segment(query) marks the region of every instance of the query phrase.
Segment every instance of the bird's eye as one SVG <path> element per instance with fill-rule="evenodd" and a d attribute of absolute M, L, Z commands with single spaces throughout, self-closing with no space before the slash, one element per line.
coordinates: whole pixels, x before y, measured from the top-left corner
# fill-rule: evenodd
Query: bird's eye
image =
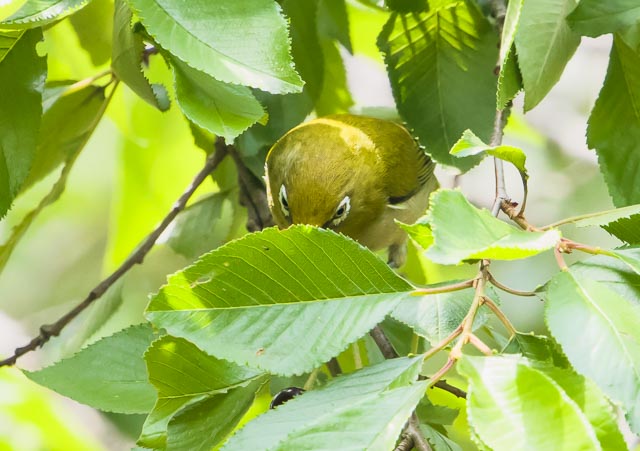
<path fill-rule="evenodd" d="M 336 210 L 334 214 L 334 217 L 331 223 L 335 226 L 339 225 L 341 222 L 345 220 L 350 210 L 350 197 L 345 195 L 345 198 L 341 201 Z"/>
<path fill-rule="evenodd" d="M 289 217 L 290 213 L 289 210 L 289 206 L 287 196 L 286 189 L 284 185 L 281 185 L 279 193 L 279 199 L 282 212 L 283 213 L 285 217 Z"/>

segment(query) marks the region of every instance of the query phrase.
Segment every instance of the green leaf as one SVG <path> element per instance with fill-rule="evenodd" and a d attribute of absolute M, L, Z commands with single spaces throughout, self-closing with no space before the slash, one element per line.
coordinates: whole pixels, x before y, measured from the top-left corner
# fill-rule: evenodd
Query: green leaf
<path fill-rule="evenodd" d="M 231 438 L 222 449 L 226 450 L 279 449 L 317 449 L 319 444 L 338 446 L 342 449 L 392 449 L 406 421 L 426 390 L 426 382 L 414 382 L 422 363 L 422 355 L 415 358 L 402 358 L 390 360 L 334 379 L 325 386 L 302 394 L 274 410 L 269 411 L 248 424 Z"/>
<path fill-rule="evenodd" d="M 349 30 L 349 20 L 345 0 L 319 0 L 317 14 L 318 30 L 321 35 L 337 41 L 351 53 L 353 52 Z"/>
<path fill-rule="evenodd" d="M 234 217 L 234 206 L 229 193 L 215 193 L 193 204 L 183 211 L 176 219 L 170 236 L 167 242 L 173 250 L 189 258 L 194 258 L 206 252 L 213 250 L 226 242 L 232 228 Z"/>
<path fill-rule="evenodd" d="M 499 60 L 500 71 L 498 79 L 497 100 L 497 107 L 500 109 L 504 108 L 518 93 L 522 88 L 522 77 L 518 66 L 515 45 L 515 36 L 518 26 L 524 0 L 513 0 L 508 2 L 502 33 Z"/>
<path fill-rule="evenodd" d="M 453 155 L 457 157 L 463 157 L 480 154 L 491 155 L 513 164 L 525 179 L 528 177 L 525 165 L 526 161 L 526 156 L 520 148 L 506 145 L 494 146 L 490 146 L 486 144 L 471 131 L 466 129 L 459 140 L 455 143 L 450 152 Z"/>
<path fill-rule="evenodd" d="M 497 109 L 504 109 L 515 97 L 523 88 L 522 76 L 518 64 L 517 56 L 514 45 L 508 54 L 500 69 L 498 80 L 497 99 Z"/>
<path fill-rule="evenodd" d="M 580 373 L 594 380 L 609 397 L 622 403 L 626 411 L 631 428 L 636 432 L 640 431 L 640 310 L 634 305 L 603 284 L 591 278 L 585 278 L 568 271 L 557 275 L 549 282 L 545 315 L 547 324 L 553 336 L 559 343 L 574 368 Z"/>
<path fill-rule="evenodd" d="M 341 352 L 350 343 L 361 337 L 383 319 L 396 305 L 399 298 L 413 288 L 398 276 L 381 260 L 354 241 L 327 230 L 304 226 L 294 226 L 282 231 L 272 228 L 243 237 L 201 257 L 195 264 L 170 277 L 168 284 L 151 300 L 146 316 L 159 327 L 166 328 L 171 335 L 184 337 L 211 355 L 283 375 L 306 373 Z"/>
<path fill-rule="evenodd" d="M 252 380 L 248 386 L 235 388 L 228 393 L 214 396 L 195 405 L 188 407 L 173 418 L 169 424 L 167 442 L 167 448 L 173 450 L 209 450 L 214 446 L 221 443 L 228 435 L 243 417 L 253 403 L 257 391 L 264 382 L 260 380 Z"/>
<path fill-rule="evenodd" d="M 622 261 L 638 274 L 640 274 L 640 248 L 625 248 L 606 252 L 607 254 L 615 257 Z"/>
<path fill-rule="evenodd" d="M 461 323 L 468 312 L 474 296 L 474 290 L 463 290 L 458 292 L 444 293 L 417 297 L 413 296 L 401 301 L 392 312 L 392 316 L 412 328 L 414 332 L 424 337 L 434 346 L 453 332 Z M 474 322 L 474 328 L 479 327 L 487 321 L 487 315 L 482 309 Z"/>
<path fill-rule="evenodd" d="M 9 17 L 0 22 L 1 26 L 20 26 L 20 28 L 31 28 L 40 27 L 61 19 L 70 15 L 87 5 L 92 0 L 29 0 L 23 4 L 21 8 Z"/>
<path fill-rule="evenodd" d="M 258 121 L 265 122 L 266 116 L 262 106 L 247 87 L 220 82 L 203 72 L 192 68 L 177 58 L 171 58 L 171 62 L 174 72 L 174 78 L 177 101 L 185 116 L 199 126 L 218 136 L 222 136 L 229 142 Z"/>
<path fill-rule="evenodd" d="M 105 105 L 104 87 L 89 85 L 84 87 L 63 89 L 52 104 L 44 103 L 45 110 L 42 118 L 35 158 L 29 175 L 21 190 L 25 190 L 46 176 L 63 163 L 72 159 L 81 151 L 91 135 L 102 115 Z"/>
<path fill-rule="evenodd" d="M 425 146 L 428 153 L 439 163 L 467 170 L 476 165 L 480 158 L 456 159 L 449 154 L 449 150 L 465 129 L 471 129 L 483 139 L 488 140 L 491 134 L 496 103 L 496 78 L 493 72 L 498 55 L 494 30 L 473 2 L 457 1 L 441 7 L 433 7 L 427 12 L 404 14 L 393 13 L 384 27 L 378 39 L 378 46 L 384 54 L 394 96 L 399 113 Z"/>
<path fill-rule="evenodd" d="M 107 63 L 111 57 L 112 49 L 114 6 L 112 0 L 91 0 L 88 5 L 70 16 L 69 20 L 78 38 L 79 43 L 82 47 L 89 55 L 94 66 L 100 66 Z"/>
<path fill-rule="evenodd" d="M 640 307 L 640 276 L 626 264 L 620 260 L 600 255 L 582 261 L 571 266 L 572 272 L 577 276 L 583 279 L 587 279 L 596 280 L 628 301 Z"/>
<path fill-rule="evenodd" d="M 462 448 L 457 444 L 451 440 L 445 435 L 441 432 L 432 426 L 428 424 L 421 424 L 420 429 L 423 434 L 431 446 L 434 451 L 462 451 Z"/>
<path fill-rule="evenodd" d="M 425 255 L 434 262 L 442 264 L 458 264 L 464 261 L 482 259 L 513 260 L 532 256 L 554 247 L 560 239 L 561 235 L 556 229 L 545 232 L 528 232 L 518 229 L 495 218 L 485 209 L 480 210 L 469 203 L 459 190 L 439 190 L 431 196 L 428 216 L 434 243 L 427 251 Z M 419 229 L 426 226 L 417 224 L 410 228 Z"/>
<path fill-rule="evenodd" d="M 238 403 L 239 411 L 230 414 L 240 398 L 252 398 L 257 388 L 251 384 L 259 378 L 260 373 L 207 355 L 191 343 L 183 339 L 169 336 L 164 336 L 153 343 L 144 356 L 149 376 L 149 380 L 158 391 L 158 399 L 146 421 L 138 444 L 152 448 L 167 447 L 167 427 L 171 427 L 169 423 L 175 421 L 177 430 L 174 434 L 183 438 L 182 427 L 186 424 L 197 427 L 216 418 L 218 422 L 217 431 L 220 435 L 213 433 L 215 428 L 210 428 L 211 435 L 203 434 L 195 437 L 201 439 L 208 437 L 207 442 L 211 447 L 227 435 L 239 420 L 238 415 L 248 407 L 245 402 Z M 222 422 L 220 408 L 229 408 L 228 416 Z M 179 421 L 177 416 L 190 406 L 194 408 Z M 235 388 L 249 388 L 254 391 L 249 395 L 245 390 L 234 392 Z M 217 441 L 209 442 L 215 437 Z M 200 411 L 200 415 L 193 414 Z M 169 440 L 176 438 L 169 436 Z"/>
<path fill-rule="evenodd" d="M 142 35 L 133 31 L 131 22 L 132 18 L 132 12 L 124 0 L 116 0 L 115 5 L 112 57 L 112 69 L 117 77 L 133 90 L 139 96 L 148 103 L 161 111 L 165 111 L 171 106 L 166 89 L 162 84 L 150 84 L 142 71 L 141 65 L 143 57 L 144 45 Z"/>
<path fill-rule="evenodd" d="M 550 363 L 556 366 L 563 367 L 568 367 L 569 365 L 565 358 L 559 351 L 557 343 L 547 337 L 532 334 L 516 333 L 505 347 L 502 352 L 510 354 L 520 354 L 532 361 L 537 361 Z"/>
<path fill-rule="evenodd" d="M 541 370 L 531 367 L 525 359 L 502 357 L 475 357 L 465 356 L 460 361 L 458 367 L 460 373 L 469 379 L 469 394 L 467 405 L 469 420 L 481 440 L 493 450 L 512 450 L 515 442 L 520 448 L 533 449 L 573 450 L 578 449 L 601 449 L 601 445 L 588 417 L 555 380 Z"/>
<path fill-rule="evenodd" d="M 276 93 L 300 92 L 303 84 L 293 67 L 287 31 L 287 25 L 278 5 L 270 0 L 251 0 L 240 2 L 235 0 L 175 2 L 171 0 L 129 0 L 130 4 L 148 31 L 161 46 L 194 68 L 202 71 L 223 82 L 247 85 Z"/>
<path fill-rule="evenodd" d="M 354 103 L 349 90 L 344 63 L 335 42 L 324 39 L 321 41 L 322 53 L 324 60 L 324 66 L 323 85 L 319 96 L 315 103 L 315 110 L 318 116 L 333 114 L 348 113 Z"/>
<path fill-rule="evenodd" d="M 613 451 L 627 449 L 626 443 L 618 426 L 617 415 L 612 405 L 595 383 L 588 378 L 580 376 L 572 370 L 538 365 L 539 369 L 552 378 L 578 406 L 590 422 L 595 432 L 603 450 Z"/>
<path fill-rule="evenodd" d="M 19 40 L 25 32 L 22 30 L 0 30 L 0 64 L 9 53 L 10 53 L 14 46 Z"/>
<path fill-rule="evenodd" d="M 42 93 L 46 76 L 46 58 L 38 55 L 35 47 L 42 39 L 42 30 L 36 29 L 23 32 L 14 42 L 10 41 L 17 36 L 13 33 L 2 33 L 7 40 L 3 40 L 2 45 L 5 49 L 0 51 L 0 83 L 3 92 L 12 94 L 0 96 L 0 168 L 0 219 L 4 216 L 27 178 L 36 154 L 36 146 L 42 111 Z"/>
<path fill-rule="evenodd" d="M 308 0 L 303 2 L 296 0 L 285 0 L 281 2 L 283 11 L 290 21 L 291 51 L 296 69 L 305 84 L 304 91 L 314 103 L 320 94 L 323 84 L 324 65 L 323 54 L 318 34 L 317 13 L 319 0 Z"/>
<path fill-rule="evenodd" d="M 406 231 L 411 238 L 414 241 L 425 250 L 432 246 L 434 239 L 429 222 L 428 216 L 423 216 L 417 220 L 414 224 L 406 224 L 398 222 L 397 223 L 400 227 Z"/>
<path fill-rule="evenodd" d="M 597 0 L 581 0 L 577 7 L 569 15 L 567 19 L 572 29 L 581 34 L 586 36 L 595 37 L 607 33 L 618 31 L 619 29 L 633 25 L 640 20 L 640 4 L 635 0 L 609 0 L 605 1 Z"/>
<path fill-rule="evenodd" d="M 525 94 L 524 107 L 525 111 L 531 110 L 540 102 L 558 81 L 567 63 L 580 43 L 580 36 L 571 29 L 565 19 L 566 15 L 576 6 L 576 0 L 536 0 L 525 1 L 521 11 L 515 39 L 519 67 L 522 75 Z"/>
<path fill-rule="evenodd" d="M 621 35 L 616 34 L 611 51 L 606 78 L 588 122 L 587 139 L 589 147 L 596 150 L 600 167 L 615 205 L 619 207 L 640 203 L 640 153 L 637 148 L 640 141 L 640 72 L 640 42 L 626 42 Z"/>
<path fill-rule="evenodd" d="M 77 401 L 101 410 L 123 413 L 145 413 L 150 411 L 156 398 L 155 391 L 147 378 L 147 373 L 142 356 L 155 337 L 153 330 L 148 324 L 141 324 L 126 329 L 86 347 L 70 358 L 62 360 L 51 366 L 35 372 L 26 372 L 29 378 L 40 384 Z"/>
<path fill-rule="evenodd" d="M 65 86 L 53 89 L 47 89 L 43 103 L 45 110 L 42 120 L 33 167 L 22 188 L 24 190 L 43 177 L 61 163 L 65 163 L 60 175 L 50 190 L 34 209 L 27 213 L 17 225 L 13 228 L 9 237 L 0 247 L 0 273 L 3 270 L 15 247 L 37 217 L 45 208 L 55 202 L 64 191 L 69 174 L 79 154 L 84 147 L 104 112 L 108 102 L 104 97 L 103 87 L 88 86 L 77 90 L 70 90 Z"/>

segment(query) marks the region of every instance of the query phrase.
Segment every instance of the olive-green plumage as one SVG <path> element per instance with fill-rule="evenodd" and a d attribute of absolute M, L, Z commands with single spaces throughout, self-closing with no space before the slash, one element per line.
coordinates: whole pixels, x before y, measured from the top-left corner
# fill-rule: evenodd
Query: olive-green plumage
<path fill-rule="evenodd" d="M 413 222 L 426 211 L 429 193 L 437 187 L 433 164 L 405 128 L 391 121 L 345 114 L 323 117 L 302 124 L 289 131 L 271 148 L 266 161 L 266 176 L 269 205 L 276 223 L 283 228 L 295 223 L 304 223 L 333 229 L 347 235 L 374 250 L 390 247 L 389 261 L 398 266 L 403 263 L 406 234 L 395 224 L 394 219 L 409 223 Z"/>

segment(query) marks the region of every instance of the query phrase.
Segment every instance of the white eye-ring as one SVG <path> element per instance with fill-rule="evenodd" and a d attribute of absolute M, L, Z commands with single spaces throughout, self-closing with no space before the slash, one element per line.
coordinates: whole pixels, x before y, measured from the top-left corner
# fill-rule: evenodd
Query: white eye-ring
<path fill-rule="evenodd" d="M 287 196 L 286 189 L 284 185 L 281 185 L 279 193 L 279 201 L 281 210 L 285 217 L 289 217 L 290 215 L 289 206 Z"/>
<path fill-rule="evenodd" d="M 345 196 L 338 206 L 335 212 L 332 223 L 335 227 L 344 221 L 348 215 L 351 207 L 350 204 L 350 196 Z"/>

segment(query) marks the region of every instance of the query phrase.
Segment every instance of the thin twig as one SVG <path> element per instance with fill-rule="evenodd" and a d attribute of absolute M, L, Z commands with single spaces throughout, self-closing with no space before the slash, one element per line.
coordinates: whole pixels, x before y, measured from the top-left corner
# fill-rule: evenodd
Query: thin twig
<path fill-rule="evenodd" d="M 437 344 L 430 349 L 425 355 L 424 360 L 428 359 L 443 349 L 462 333 L 462 324 L 460 324 L 453 332 L 442 340 Z"/>
<path fill-rule="evenodd" d="M 436 294 L 452 292 L 466 289 L 472 287 L 476 279 L 470 279 L 465 281 L 452 284 L 435 287 L 421 288 L 414 290 L 411 294 L 415 296 L 419 296 Z"/>
<path fill-rule="evenodd" d="M 140 244 L 116 270 L 92 289 L 85 299 L 70 311 L 53 323 L 41 326 L 39 335 L 31 340 L 27 345 L 17 348 L 12 356 L 0 362 L 0 367 L 14 365 L 18 358 L 44 345 L 51 338 L 58 335 L 70 322 L 106 292 L 109 288 L 135 265 L 142 263 L 145 257 L 152 248 L 158 238 L 178 214 L 182 210 L 195 191 L 206 178 L 217 166 L 226 155 L 226 148 L 222 142 L 223 146 L 217 146 L 216 151 L 208 157 L 203 168 L 194 178 L 189 186 L 175 203 L 170 211 L 161 222 Z M 225 149 L 221 153 L 220 149 Z"/>
<path fill-rule="evenodd" d="M 568 270 L 568 267 L 561 253 L 559 246 L 554 247 L 554 256 L 558 265 L 562 271 L 564 271 Z"/>
<path fill-rule="evenodd" d="M 490 308 L 493 312 L 503 324 L 510 334 L 511 338 L 518 332 L 510 321 L 493 300 L 485 296 L 483 299 L 483 304 Z"/>
<path fill-rule="evenodd" d="M 592 213 L 588 213 L 571 217 L 549 224 L 545 226 L 541 227 L 541 230 L 548 230 L 552 228 L 557 228 L 557 227 L 574 223 L 578 221 L 591 218 L 605 215 L 616 212 L 619 209 L 613 209 L 609 210 Z"/>
<path fill-rule="evenodd" d="M 434 383 L 432 386 L 448 392 L 455 396 L 463 399 L 467 397 L 467 393 L 463 390 L 455 386 L 450 384 L 446 380 L 442 379 Z"/>
<path fill-rule="evenodd" d="M 481 340 L 474 334 L 472 333 L 470 334 L 469 335 L 469 343 L 476 347 L 479 351 L 488 356 L 489 356 L 493 355 L 493 351 Z"/>
<path fill-rule="evenodd" d="M 489 273 L 489 282 L 497 288 L 508 293 L 513 294 L 517 296 L 522 296 L 527 297 L 536 296 L 536 293 L 531 291 L 523 291 L 510 288 L 497 281 L 491 273 Z"/>
<path fill-rule="evenodd" d="M 492 211 L 493 216 L 497 216 L 500 210 L 502 202 L 509 199 L 506 188 L 504 169 L 504 161 L 494 156 L 495 189 L 495 199 Z M 491 146 L 499 146 L 502 141 L 506 119 L 509 113 L 509 108 L 504 108 L 506 109 L 496 111 L 493 131 L 490 143 Z"/>
<path fill-rule="evenodd" d="M 449 357 L 443 367 L 439 369 L 436 373 L 429 378 L 430 382 L 429 383 L 429 387 L 435 386 L 435 385 L 453 366 L 456 362 L 456 358 Z"/>

